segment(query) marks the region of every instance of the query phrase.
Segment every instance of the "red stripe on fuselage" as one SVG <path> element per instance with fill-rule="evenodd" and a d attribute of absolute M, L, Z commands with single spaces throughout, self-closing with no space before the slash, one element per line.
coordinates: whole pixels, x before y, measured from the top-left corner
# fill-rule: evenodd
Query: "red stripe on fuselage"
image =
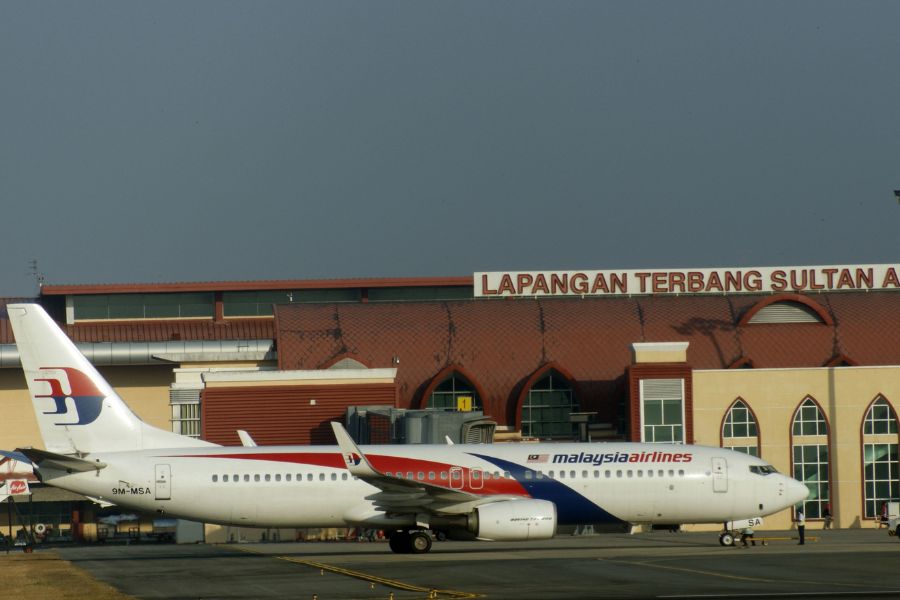
<path fill-rule="evenodd" d="M 455 489 L 479 495 L 492 495 L 499 494 L 528 496 L 527 492 L 519 482 L 511 478 L 494 478 L 492 469 L 490 479 L 484 478 L 485 470 L 454 465 L 419 459 L 391 456 L 365 455 L 375 469 L 382 473 L 390 472 L 393 476 L 398 477 L 402 474 L 402 479 L 410 479 L 449 489 Z M 450 474 L 451 466 L 461 471 L 460 480 L 461 485 L 451 485 Z M 441 472 L 447 473 L 448 479 L 441 479 Z M 471 476 L 477 471 L 479 479 L 474 480 Z M 476 485 L 480 483 L 482 487 L 473 487 L 473 481 Z M 435 479 L 428 479 L 433 472 Z"/>
<path fill-rule="evenodd" d="M 394 477 L 427 483 L 434 486 L 463 491 L 479 495 L 507 495 L 530 496 L 524 487 L 515 479 L 502 477 L 496 479 L 493 475 L 497 470 L 472 468 L 426 460 L 385 455 L 373 455 L 367 454 L 366 457 L 372 466 L 381 473 L 391 473 Z M 343 456 L 339 453 L 317 453 L 313 452 L 293 453 L 274 453 L 259 452 L 249 453 L 190 455 L 179 455 L 178 458 L 213 458 L 264 461 L 323 467 L 347 470 Z M 451 467 L 460 472 L 461 482 L 454 481 L 452 487 L 450 477 Z M 491 478 L 484 478 L 484 472 L 490 472 Z M 447 473 L 447 479 L 441 479 L 441 473 Z M 479 479 L 472 479 L 477 471 Z M 473 482 L 477 485 L 481 482 L 481 487 L 473 487 Z M 429 479 L 430 474 L 434 474 L 434 479 Z"/>

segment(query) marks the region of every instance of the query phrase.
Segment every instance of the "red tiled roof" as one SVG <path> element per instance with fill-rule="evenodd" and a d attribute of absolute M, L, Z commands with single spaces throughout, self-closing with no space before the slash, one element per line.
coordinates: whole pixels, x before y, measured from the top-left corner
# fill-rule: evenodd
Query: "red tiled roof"
<path fill-rule="evenodd" d="M 175 320 L 128 322 L 102 322 L 80 323 L 63 327 L 66 332 L 74 342 L 146 342 L 180 340 L 223 340 L 274 339 L 274 329 L 272 319 L 245 319 L 216 322 L 208 319 L 201 320 Z"/>
<path fill-rule="evenodd" d="M 688 364 L 695 369 L 723 369 L 746 358 L 756 367 L 820 367 L 839 354 L 862 365 L 900 364 L 900 293 L 873 292 L 864 294 L 836 293 L 809 296 L 834 317 L 834 325 L 800 323 L 736 325 L 743 314 L 768 296 L 700 296 L 585 299 L 536 299 L 368 304 L 287 305 L 275 307 L 280 369 L 314 369 L 328 364 L 337 355 L 349 355 L 372 367 L 390 367 L 397 356 L 400 406 L 417 407 L 423 391 L 437 373 L 451 365 L 463 367 L 485 391 L 485 410 L 500 422 L 514 423 L 514 402 L 524 381 L 543 365 L 555 362 L 574 376 L 583 410 L 596 410 L 612 419 L 616 402 L 625 390 L 624 373 L 631 360 L 632 342 L 688 341 Z"/>

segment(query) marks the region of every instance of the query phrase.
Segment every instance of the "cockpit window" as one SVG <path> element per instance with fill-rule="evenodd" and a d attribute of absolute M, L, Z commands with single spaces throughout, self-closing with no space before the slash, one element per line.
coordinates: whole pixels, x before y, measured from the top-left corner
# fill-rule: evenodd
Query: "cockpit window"
<path fill-rule="evenodd" d="M 763 476 L 772 474 L 778 472 L 773 466 L 769 465 L 749 465 L 750 472 Z"/>

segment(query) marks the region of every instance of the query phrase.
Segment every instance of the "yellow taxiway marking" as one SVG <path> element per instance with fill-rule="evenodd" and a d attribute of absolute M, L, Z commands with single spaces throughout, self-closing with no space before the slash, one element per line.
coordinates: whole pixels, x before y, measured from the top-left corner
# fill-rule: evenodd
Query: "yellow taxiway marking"
<path fill-rule="evenodd" d="M 864 588 L 870 588 L 874 586 L 861 583 L 839 582 L 794 580 L 783 580 L 735 575 L 712 571 L 667 565 L 646 561 L 630 561 L 598 558 L 597 560 L 634 566 L 641 566 L 689 573 L 742 581 L 748 581 L 770 583 L 783 583 L 827 585 L 851 587 Z"/>
<path fill-rule="evenodd" d="M 248 548 L 238 548 L 242 551 L 270 557 L 306 566 L 379 584 L 401 590 L 426 593 L 428 598 L 440 598 L 444 597 L 466 599 L 481 598 L 479 594 L 455 590 L 442 590 L 408 583 L 375 575 L 318 562 L 289 556 L 281 556 L 259 552 Z"/>
<path fill-rule="evenodd" d="M 600 561 L 639 566 L 651 567 L 668 570 L 678 571 L 738 580 L 760 582 L 775 582 L 776 580 L 765 579 L 757 577 L 753 577 L 733 575 L 711 571 L 666 565 L 651 562 L 639 561 L 629 561 L 599 558 Z"/>

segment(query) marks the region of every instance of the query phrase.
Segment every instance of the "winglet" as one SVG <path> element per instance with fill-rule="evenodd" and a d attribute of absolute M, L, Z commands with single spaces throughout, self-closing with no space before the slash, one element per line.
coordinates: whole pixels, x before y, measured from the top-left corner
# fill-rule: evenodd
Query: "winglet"
<path fill-rule="evenodd" d="M 241 442 L 243 447 L 257 447 L 257 443 L 255 441 L 248 432 L 244 430 L 238 429 L 237 433 Z"/>
<path fill-rule="evenodd" d="M 363 478 L 368 477 L 377 477 L 382 475 L 372 467 L 368 460 L 353 440 L 341 423 L 332 421 L 331 424 L 339 447 L 346 465 L 352 475 Z"/>

